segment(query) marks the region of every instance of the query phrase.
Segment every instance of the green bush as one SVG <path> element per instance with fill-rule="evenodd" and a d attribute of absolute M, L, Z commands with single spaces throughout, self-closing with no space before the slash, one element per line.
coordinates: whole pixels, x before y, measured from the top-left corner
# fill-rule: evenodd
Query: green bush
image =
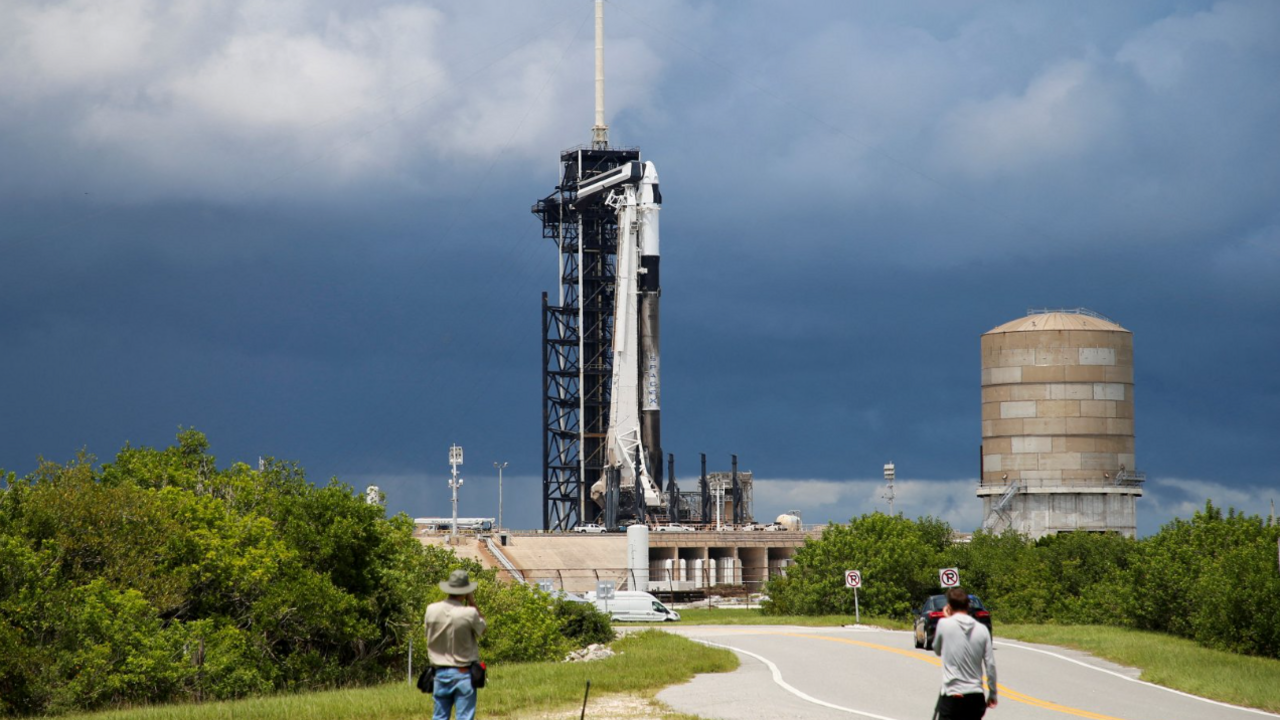
<path fill-rule="evenodd" d="M 70 591 L 60 622 L 59 652 L 49 673 L 62 681 L 52 685 L 48 709 L 55 712 L 80 708 L 170 700 L 175 697 L 191 667 L 181 662 L 181 631 L 174 626 L 164 627 L 153 608 L 137 590 L 118 590 L 99 578 Z"/>
<path fill-rule="evenodd" d="M 612 642 L 616 638 L 616 634 L 612 627 L 609 617 L 590 603 L 566 601 L 561 599 L 554 602 L 554 613 L 562 633 L 576 647 L 584 647 L 591 644 L 600 644 Z"/>
<path fill-rule="evenodd" d="M 905 616 L 918 598 L 927 593 L 931 576 L 925 570 L 937 555 L 935 533 L 923 532 L 922 525 L 899 516 L 890 516 L 877 512 L 853 519 L 848 525 L 829 524 L 820 539 L 807 541 L 794 555 L 794 565 L 788 568 L 787 576 L 770 580 L 765 591 L 769 597 L 762 607 L 764 614 L 854 614 L 854 593 L 845 586 L 844 571 L 851 569 L 860 569 L 865 582 L 859 593 L 860 610 L 870 615 Z"/>
<path fill-rule="evenodd" d="M 851 520 L 848 525 L 829 525 L 821 538 L 808 540 L 797 552 L 787 575 L 769 581 L 766 614 L 851 614 L 852 594 L 843 587 L 843 569 L 863 570 L 862 609 L 869 614 L 897 616 L 918 605 L 929 595 L 941 592 L 936 580 L 938 568 L 959 567 L 964 588 L 981 597 L 999 623 L 1105 624 L 1166 632 L 1191 638 L 1209 647 L 1280 658 L 1280 577 L 1275 568 L 1280 528 L 1230 510 L 1226 514 L 1209 503 L 1190 520 L 1173 520 L 1154 535 L 1137 541 L 1114 534 L 1066 533 L 1033 541 L 1012 531 L 996 534 L 976 532 L 970 542 L 952 544 L 950 528 L 931 517 L 913 521 L 876 513 Z"/>
<path fill-rule="evenodd" d="M 484 644 L 487 659 L 497 662 L 559 658 L 571 644 L 548 598 L 523 586 L 496 582 L 494 575 L 440 547 L 425 547 L 413 537 L 414 523 L 403 515 L 387 519 L 383 509 L 336 480 L 317 488 L 297 465 L 269 459 L 260 471 L 241 464 L 219 470 L 203 434 L 187 430 L 167 449 L 125 447 L 112 462 L 99 467 L 84 453 L 66 465 L 44 462 L 27 478 L 1 472 L 0 513 L 0 714 L 30 715 L 158 702 L 232 698 L 265 692 L 367 684 L 397 677 L 404 671 L 410 640 L 421 642 L 423 608 L 440 594 L 436 584 L 457 566 L 479 578 L 478 602 L 491 622 Z"/>
<path fill-rule="evenodd" d="M 1129 609 L 1137 627 L 1165 631 L 1188 637 L 1210 647 L 1280 658 L 1280 576 L 1276 571 L 1277 544 L 1280 540 L 1280 527 L 1229 510 L 1227 515 L 1209 503 L 1189 521 L 1175 520 L 1143 542 L 1141 562 L 1131 570 L 1132 588 Z"/>
<path fill-rule="evenodd" d="M 516 583 L 503 583 L 484 577 L 479 583 L 476 593 L 476 602 L 485 615 L 489 629 L 481 641 L 481 656 L 491 663 L 532 661 L 558 659 L 572 649 L 570 641 L 564 636 L 547 596 L 535 588 Z"/>

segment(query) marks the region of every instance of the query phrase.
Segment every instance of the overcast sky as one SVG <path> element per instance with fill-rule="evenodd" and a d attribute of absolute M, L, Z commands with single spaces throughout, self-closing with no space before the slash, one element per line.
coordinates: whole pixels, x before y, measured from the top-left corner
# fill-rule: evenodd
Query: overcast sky
<path fill-rule="evenodd" d="M 978 526 L 979 335 L 1033 307 L 1091 307 L 1135 332 L 1138 465 L 1150 478 L 1138 512 L 1141 533 L 1213 500 L 1263 514 L 1280 485 L 1280 2 L 768 2 L 613 0 L 607 7 L 608 116 L 613 143 L 638 146 L 659 167 L 663 189 L 663 438 L 681 480 L 694 477 L 699 451 L 724 470 L 733 451 L 757 477 L 757 516 L 798 508 L 813 523 L 886 508 L 877 483 L 882 463 L 898 463 L 900 512 L 939 515 L 965 530 Z M 540 292 L 555 290 L 556 255 L 528 208 L 556 184 L 558 151 L 588 141 L 592 122 L 591 1 L 380 2 L 368 0 L 7 0 L 0 10 L 0 464 L 23 475 L 42 457 L 65 461 L 83 447 L 106 462 L 125 443 L 166 446 L 182 425 L 205 431 L 221 464 L 268 455 L 300 461 L 313 480 L 382 485 L 392 511 L 446 515 L 449 443 L 465 447 L 463 514 L 496 515 L 496 461 L 507 461 L 505 520 L 531 528 L 540 522 Z"/>

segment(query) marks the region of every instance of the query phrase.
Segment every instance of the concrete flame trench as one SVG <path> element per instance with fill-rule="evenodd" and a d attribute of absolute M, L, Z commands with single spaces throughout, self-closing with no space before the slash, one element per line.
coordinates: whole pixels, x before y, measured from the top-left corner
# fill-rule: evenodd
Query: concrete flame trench
<path fill-rule="evenodd" d="M 821 536 L 821 528 L 807 531 L 734 531 L 652 532 L 648 535 L 649 591 L 704 594 L 716 587 L 740 587 L 749 592 L 759 592 L 770 578 L 785 572 L 797 549 L 809 538 Z M 596 534 L 552 534 L 515 532 L 507 534 L 505 546 L 497 537 L 493 538 L 494 546 L 519 572 L 527 582 L 550 580 L 556 588 L 575 593 L 594 591 L 599 580 L 613 580 L 620 589 L 633 589 L 636 580 L 627 565 L 627 535 L 618 533 Z M 502 571 L 502 565 L 486 549 L 478 549 L 468 555 Z M 442 538 L 426 536 L 421 538 L 424 543 L 439 544 Z M 466 542 L 477 543 L 473 537 Z"/>

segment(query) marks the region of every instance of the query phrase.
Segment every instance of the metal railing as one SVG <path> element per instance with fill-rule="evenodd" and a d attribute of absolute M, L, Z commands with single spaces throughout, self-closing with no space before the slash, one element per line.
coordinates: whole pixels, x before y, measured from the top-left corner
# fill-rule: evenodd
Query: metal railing
<path fill-rule="evenodd" d="M 718 531 L 713 524 L 709 526 L 698 523 L 684 522 L 680 524 L 693 528 L 692 531 L 682 531 L 670 532 L 650 530 L 650 539 L 676 538 L 696 533 L 715 533 L 720 536 L 735 533 L 745 533 L 762 537 L 780 535 L 791 536 L 803 533 L 820 532 L 825 529 L 826 524 L 809 523 L 803 524 L 799 530 L 765 530 L 761 524 L 749 530 L 745 527 L 734 527 L 728 524 Z M 625 535 L 625 529 L 617 532 L 581 533 L 571 531 L 562 533 L 556 532 L 548 533 L 541 530 L 503 530 L 510 538 L 532 537 L 561 537 L 568 536 L 584 538 L 615 538 Z"/>
<path fill-rule="evenodd" d="M 527 584 L 525 577 L 505 555 L 493 541 L 491 537 L 486 537 L 485 541 L 488 549 L 498 561 L 501 566 L 514 578 L 519 582 L 523 584 Z"/>
<path fill-rule="evenodd" d="M 718 568 L 714 571 L 706 566 L 693 570 L 666 572 L 659 568 L 650 567 L 647 582 L 648 591 L 658 593 L 705 592 L 719 587 L 729 591 L 733 588 L 744 588 L 746 592 L 760 592 L 769 580 L 786 574 L 787 567 L 748 565 L 734 566 L 727 575 L 724 569 Z M 573 592 L 594 592 L 596 583 L 603 580 L 616 582 L 618 591 L 636 588 L 639 571 L 623 568 L 563 568 L 531 569 L 527 568 L 521 571 L 529 585 L 550 581 L 552 589 Z"/>
<path fill-rule="evenodd" d="M 1115 475 L 1115 485 L 1119 486 L 1136 487 L 1141 486 L 1146 480 L 1146 472 L 1122 470 Z"/>
<path fill-rule="evenodd" d="M 1110 478 L 1101 476 L 1089 479 L 1057 478 L 1052 479 L 1028 478 L 1006 481 L 1010 484 L 1020 484 L 1023 489 L 1055 488 L 1061 487 L 1085 490 L 1092 488 L 1127 487 L 1140 487 L 1145 480 L 1145 473 L 1131 472 L 1126 474 L 1122 471 L 1120 476 Z M 981 484 L 980 488 L 996 488 L 1007 487 L 1004 483 L 997 481 L 986 481 Z"/>
<path fill-rule="evenodd" d="M 989 531 L 996 531 L 1002 521 L 1007 526 L 1012 526 L 1012 516 L 1007 512 L 1007 507 L 1022 486 L 1020 481 L 1016 480 L 1010 482 L 1008 487 L 992 505 L 990 512 L 984 520 L 983 527 Z"/>
<path fill-rule="evenodd" d="M 581 144 L 563 150 L 562 153 L 568 153 L 580 151 L 594 151 L 599 150 L 590 144 Z M 642 149 L 639 147 L 611 145 L 605 150 L 617 152 L 637 152 Z"/>
<path fill-rule="evenodd" d="M 992 511 L 996 513 L 1003 514 L 1003 510 L 1007 507 L 1012 500 L 1013 496 L 1017 494 L 1021 487 L 1021 482 L 1014 480 L 996 502 L 992 505 Z"/>
<path fill-rule="evenodd" d="M 1084 307 L 1068 308 L 1044 308 L 1027 308 L 1027 316 L 1042 314 L 1056 313 L 1073 314 L 1082 315 L 1114 323 L 1115 322 L 1108 317 Z"/>

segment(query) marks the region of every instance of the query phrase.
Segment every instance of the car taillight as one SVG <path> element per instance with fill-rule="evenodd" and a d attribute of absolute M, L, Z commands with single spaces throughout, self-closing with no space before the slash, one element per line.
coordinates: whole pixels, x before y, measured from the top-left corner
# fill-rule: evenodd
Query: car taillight
<path fill-rule="evenodd" d="M 983 618 L 989 618 L 991 614 L 987 611 L 979 611 L 976 613 L 976 617 Z"/>
<path fill-rule="evenodd" d="M 945 616 L 944 612 L 938 611 L 928 612 L 928 617 L 935 619 L 939 619 Z"/>

